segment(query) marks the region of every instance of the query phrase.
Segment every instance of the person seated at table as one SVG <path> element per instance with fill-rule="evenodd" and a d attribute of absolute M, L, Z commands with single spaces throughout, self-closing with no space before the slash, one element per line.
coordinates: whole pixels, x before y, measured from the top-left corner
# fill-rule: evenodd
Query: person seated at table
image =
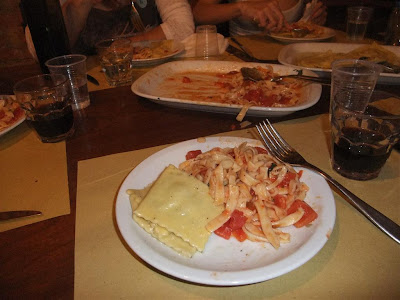
<path fill-rule="evenodd" d="M 62 6 L 65 23 L 69 37 L 71 47 L 73 52 L 84 53 L 89 53 L 93 51 L 95 45 L 99 40 L 119 36 L 129 37 L 133 41 L 167 39 L 182 40 L 194 33 L 194 23 L 190 5 L 187 0 L 135 0 L 135 6 L 146 28 L 144 32 L 138 32 L 131 20 L 132 7 L 130 0 L 67 0 Z"/>
<path fill-rule="evenodd" d="M 305 5 L 305 0 L 234 0 L 227 1 L 215 0 L 195 0 L 191 3 L 196 24 L 218 24 L 229 21 L 229 31 L 231 36 L 236 35 L 246 35 L 257 34 L 263 31 L 277 32 L 289 24 L 297 21 L 303 16 Z M 325 5 L 319 0 L 313 8 L 309 21 L 322 26 L 325 23 L 327 14 Z"/>

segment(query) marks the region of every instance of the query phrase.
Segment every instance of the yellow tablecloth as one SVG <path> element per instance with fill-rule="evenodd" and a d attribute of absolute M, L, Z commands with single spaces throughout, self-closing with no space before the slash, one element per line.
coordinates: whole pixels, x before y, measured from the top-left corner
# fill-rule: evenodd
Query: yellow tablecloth
<path fill-rule="evenodd" d="M 0 211 L 21 210 L 37 210 L 42 212 L 42 216 L 36 216 L 0 222 L 0 232 L 70 213 L 70 205 L 68 183 L 65 142 L 53 143 L 42 143 L 33 131 L 24 122 L 13 130 L 0 137 L 0 164 L 1 168 L 0 177 Z"/>
<path fill-rule="evenodd" d="M 107 156 L 79 162 L 78 167 L 78 179 L 76 225 L 75 272 L 75 299 L 90 298 L 103 299 L 126 298 L 149 299 L 260 299 L 268 298 L 279 299 L 305 298 L 328 299 L 358 298 L 367 299 L 392 299 L 400 297 L 400 288 L 398 282 L 400 274 L 400 256 L 399 245 L 383 233 L 335 193 L 337 212 L 336 224 L 328 241 L 321 251 L 308 262 L 290 273 L 268 281 L 251 285 L 227 288 L 204 286 L 183 282 L 161 273 L 145 263 L 128 247 L 120 235 L 116 224 L 114 210 L 115 200 L 119 187 L 129 172 L 145 158 L 167 146 L 168 145 Z M 394 151 L 378 178 L 367 182 L 347 180 L 331 170 L 329 163 L 329 126 L 327 114 L 280 123 L 276 127 L 287 140 L 310 161 L 326 171 L 360 197 L 396 222 L 400 224 L 400 214 L 398 198 L 400 191 L 400 179 L 399 175 L 400 154 Z M 254 132 L 250 129 L 220 134 L 254 138 Z"/>

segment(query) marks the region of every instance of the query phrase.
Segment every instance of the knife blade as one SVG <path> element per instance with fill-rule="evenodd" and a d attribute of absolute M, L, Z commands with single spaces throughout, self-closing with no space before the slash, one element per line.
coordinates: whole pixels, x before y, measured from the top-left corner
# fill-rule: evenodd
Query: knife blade
<path fill-rule="evenodd" d="M 39 215 L 43 214 L 39 211 L 27 210 L 22 210 L 20 211 L 10 211 L 0 212 L 0 221 L 10 220 L 13 219 L 31 216 Z"/>
<path fill-rule="evenodd" d="M 88 74 L 87 75 L 87 80 L 92 83 L 98 86 L 100 85 L 97 79 L 96 79 L 92 76 Z"/>

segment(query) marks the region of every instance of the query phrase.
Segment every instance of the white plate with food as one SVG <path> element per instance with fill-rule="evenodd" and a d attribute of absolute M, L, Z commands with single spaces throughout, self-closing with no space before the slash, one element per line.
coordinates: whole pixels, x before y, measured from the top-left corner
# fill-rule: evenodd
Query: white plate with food
<path fill-rule="evenodd" d="M 132 83 L 132 91 L 140 96 L 163 105 L 178 108 L 220 113 L 237 114 L 266 117 L 282 116 L 311 107 L 320 99 L 322 88 L 320 84 L 311 84 L 298 81 L 293 81 L 281 83 L 273 83 L 269 80 L 262 80 L 256 83 L 243 80 L 240 70 L 244 68 L 259 68 L 269 76 L 292 74 L 298 74 L 293 68 L 280 65 L 270 65 L 258 63 L 254 63 L 223 61 L 177 61 L 164 64 L 151 70 Z M 304 75 L 316 76 L 314 72 L 306 71 Z"/>
<path fill-rule="evenodd" d="M 247 240 L 240 242 L 231 237 L 228 241 L 213 233 L 206 243 L 203 252 L 197 252 L 190 258 L 181 255 L 151 236 L 132 219 L 132 208 L 129 197 L 126 191 L 130 189 L 141 189 L 152 183 L 167 166 L 171 164 L 177 167 L 185 160 L 185 156 L 189 151 L 198 150 L 205 152 L 217 147 L 238 147 L 241 143 L 246 142 L 251 146 L 262 147 L 261 141 L 256 140 L 232 137 L 209 137 L 182 142 L 166 148 L 150 156 L 131 171 L 120 187 L 115 204 L 115 210 L 117 225 L 122 236 L 130 248 L 142 259 L 155 268 L 169 275 L 191 282 L 219 286 L 232 286 L 250 284 L 265 281 L 287 273 L 301 266 L 317 254 L 327 241 L 334 227 L 336 211 L 333 195 L 326 181 L 315 173 L 305 169 L 296 168 L 296 171 L 302 170 L 301 180 L 309 187 L 305 200 L 319 215 L 311 224 L 300 228 L 292 226 L 282 228 L 290 237 L 290 242 L 283 244 L 277 249 L 264 242 L 255 242 Z"/>
<path fill-rule="evenodd" d="M 383 46 L 376 44 L 357 44 L 335 43 L 300 43 L 285 46 L 280 52 L 278 56 L 278 61 L 282 64 L 294 68 L 300 68 L 312 71 L 323 77 L 330 77 L 332 61 L 339 59 L 351 58 L 355 59 L 366 58 L 371 61 L 378 62 L 386 61 L 400 68 L 400 48 L 396 46 Z M 400 84 L 400 74 L 390 73 L 384 70 L 378 79 L 378 83 L 395 84 Z"/>
<path fill-rule="evenodd" d="M 25 113 L 19 105 L 15 102 L 16 100 L 14 95 L 0 95 L 0 137 L 13 129 L 22 123 L 26 119 Z"/>
<path fill-rule="evenodd" d="M 132 62 L 132 66 L 137 67 L 142 67 L 151 66 L 163 63 L 182 53 L 185 49 L 184 45 L 178 41 L 172 40 L 163 40 L 155 41 L 149 40 L 151 41 L 144 41 L 133 43 L 134 50 Z"/>
<path fill-rule="evenodd" d="M 296 25 L 298 23 L 293 23 L 295 24 L 291 24 L 293 28 L 282 32 L 272 33 L 268 34 L 268 36 L 281 42 L 286 43 L 294 43 L 315 42 L 328 40 L 336 35 L 336 33 L 333 29 L 316 25 L 316 24 L 307 23 L 303 23 Z"/>

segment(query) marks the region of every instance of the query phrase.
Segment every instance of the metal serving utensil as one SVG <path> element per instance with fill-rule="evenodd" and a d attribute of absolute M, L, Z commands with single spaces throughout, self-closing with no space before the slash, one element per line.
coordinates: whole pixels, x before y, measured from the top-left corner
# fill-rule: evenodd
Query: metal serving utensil
<path fill-rule="evenodd" d="M 285 75 L 281 75 L 271 78 L 270 81 L 273 82 L 277 82 L 281 81 L 285 78 L 291 78 L 308 81 L 327 85 L 330 85 L 330 78 L 326 78 L 307 76 L 302 74 L 302 70 L 294 70 L 298 72 L 295 74 Z M 256 68 L 242 67 L 240 70 L 244 80 L 249 80 L 255 82 L 259 81 L 264 80 L 264 79 L 261 73 Z"/>

